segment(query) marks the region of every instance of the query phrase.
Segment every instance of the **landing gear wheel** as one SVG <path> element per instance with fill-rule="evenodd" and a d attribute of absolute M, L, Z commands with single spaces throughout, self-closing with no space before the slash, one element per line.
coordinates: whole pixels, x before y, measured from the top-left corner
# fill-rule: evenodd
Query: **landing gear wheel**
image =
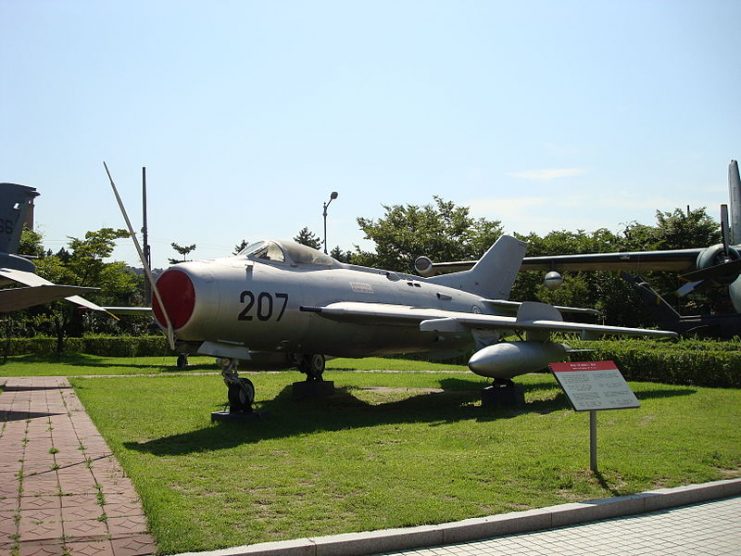
<path fill-rule="evenodd" d="M 494 378 L 492 386 L 496 388 L 515 388 L 515 384 L 513 380 L 509 379 Z"/>
<path fill-rule="evenodd" d="M 307 375 L 307 381 L 321 381 L 323 380 L 322 376 L 325 369 L 325 357 L 321 354 L 308 354 L 301 357 L 299 364 L 299 370 Z"/>
<path fill-rule="evenodd" d="M 251 411 L 255 396 L 255 391 L 253 383 L 248 378 L 239 378 L 237 383 L 232 383 L 228 384 L 228 396 L 230 412 L 247 412 Z"/>
<path fill-rule="evenodd" d="M 178 369 L 183 369 L 187 368 L 188 364 L 188 358 L 187 354 L 180 354 L 177 359 L 177 363 L 176 364 Z"/>
<path fill-rule="evenodd" d="M 482 401 L 482 405 L 497 408 L 519 408 L 524 407 L 525 403 L 523 387 L 515 383 L 510 379 L 494 379 L 493 384 L 483 389 L 481 395 Z"/>

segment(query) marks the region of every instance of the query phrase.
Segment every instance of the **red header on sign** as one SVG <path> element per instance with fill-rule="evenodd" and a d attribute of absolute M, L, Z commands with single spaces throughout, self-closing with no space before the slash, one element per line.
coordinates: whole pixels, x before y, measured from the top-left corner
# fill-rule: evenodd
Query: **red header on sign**
<path fill-rule="evenodd" d="M 548 365 L 549 369 L 553 372 L 576 372 L 593 371 L 618 370 L 616 365 L 611 359 L 606 361 L 596 361 L 574 362 L 555 362 Z"/>

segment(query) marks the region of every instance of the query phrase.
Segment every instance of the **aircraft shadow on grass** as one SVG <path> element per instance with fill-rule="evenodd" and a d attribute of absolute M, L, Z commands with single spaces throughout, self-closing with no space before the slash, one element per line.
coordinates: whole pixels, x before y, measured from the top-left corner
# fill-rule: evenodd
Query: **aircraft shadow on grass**
<path fill-rule="evenodd" d="M 525 414 L 545 414 L 569 408 L 567 398 L 560 390 L 550 399 L 530 401 L 520 408 L 497 409 L 473 404 L 480 400 L 481 389 L 472 389 L 470 380 L 446 379 L 441 381 L 442 391 L 427 392 L 400 400 L 374 405 L 361 400 L 352 393 L 358 388 L 339 388 L 331 398 L 298 401 L 292 398 L 292 386 L 287 386 L 273 399 L 263 403 L 253 420 L 207 426 L 200 429 L 143 442 L 124 442 L 125 448 L 161 456 L 170 456 L 225 449 L 266 440 L 291 437 L 319 432 L 327 432 L 394 424 L 428 423 L 432 426 L 468 420 L 483 422 L 513 418 Z M 639 399 L 661 398 L 694 394 L 695 390 L 678 388 L 669 390 L 648 390 L 640 392 Z M 552 386 L 533 384 L 523 386 L 525 393 L 547 388 L 556 390 Z"/>
<path fill-rule="evenodd" d="M 74 367 L 107 368 L 114 366 L 148 370 L 159 369 L 162 374 L 167 373 L 176 372 L 181 373 L 186 372 L 218 372 L 218 368 L 213 363 L 209 363 L 190 365 L 185 369 L 180 369 L 173 365 L 140 364 L 132 363 L 128 361 L 114 364 L 109 361 L 101 360 L 99 356 L 84 354 L 66 354 L 56 357 L 45 354 L 41 355 L 37 354 L 29 354 L 21 356 L 13 356 L 13 362 L 29 364 L 36 363 L 50 363 Z M 0 369 L 4 361 L 0 359 Z"/>

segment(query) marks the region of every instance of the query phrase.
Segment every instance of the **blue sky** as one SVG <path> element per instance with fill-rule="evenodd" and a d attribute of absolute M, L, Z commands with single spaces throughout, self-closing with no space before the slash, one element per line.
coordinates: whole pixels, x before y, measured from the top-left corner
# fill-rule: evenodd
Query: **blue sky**
<path fill-rule="evenodd" d="M 141 166 L 148 166 L 150 238 L 156 266 L 175 254 L 169 243 L 196 244 L 196 258 L 227 255 L 241 239 L 292 238 L 303 226 L 322 233 L 322 204 L 333 190 L 340 194 L 329 210 L 329 245 L 370 247 L 356 223 L 356 217 L 380 218 L 384 204 L 427 204 L 435 194 L 471 209 L 473 215 L 501 220 L 506 231 L 546 233 L 555 229 L 620 229 L 631 220 L 653 224 L 655 210 L 705 206 L 716 219 L 720 202 L 727 202 L 727 164 L 741 156 L 741 2 L 734 0 L 674 1 L 560 1 L 186 2 L 0 1 L 0 180 L 38 187 L 36 224 L 53 250 L 95 228 L 123 226 L 101 163 L 106 159 L 137 227 L 141 225 Z M 135 264 L 134 250 L 123 240 L 114 257 Z"/>

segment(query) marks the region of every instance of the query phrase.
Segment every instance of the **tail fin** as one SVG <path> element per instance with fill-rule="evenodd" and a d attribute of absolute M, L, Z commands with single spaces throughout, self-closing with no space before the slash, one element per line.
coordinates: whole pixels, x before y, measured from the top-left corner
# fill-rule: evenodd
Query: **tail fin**
<path fill-rule="evenodd" d="M 437 276 L 427 279 L 430 282 L 459 289 L 490 299 L 508 299 L 511 290 L 526 251 L 526 244 L 510 236 L 502 235 L 470 270 Z"/>
<path fill-rule="evenodd" d="M 32 215 L 33 200 L 38 194 L 34 188 L 10 183 L 0 183 L 0 252 L 13 253 L 17 251 L 23 226 L 28 221 L 26 217 Z"/>
<path fill-rule="evenodd" d="M 739 169 L 737 160 L 731 160 L 728 172 L 729 193 L 730 207 L 730 228 L 730 245 L 741 245 L 741 180 L 739 176 Z"/>

